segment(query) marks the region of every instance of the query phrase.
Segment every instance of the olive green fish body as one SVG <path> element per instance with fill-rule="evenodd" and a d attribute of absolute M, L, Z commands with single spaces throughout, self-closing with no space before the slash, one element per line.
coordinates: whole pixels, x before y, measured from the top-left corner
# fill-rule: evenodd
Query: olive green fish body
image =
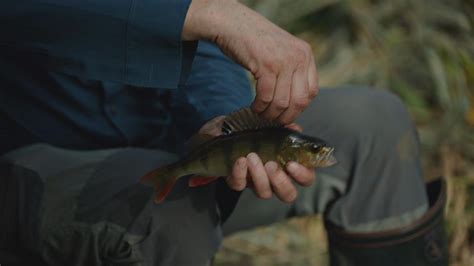
<path fill-rule="evenodd" d="M 325 141 L 293 131 L 279 125 L 269 124 L 264 120 L 259 119 L 248 109 L 244 109 L 230 116 L 228 123 L 222 129 L 227 129 L 226 134 L 212 139 L 199 145 L 193 149 L 179 161 L 155 170 L 140 179 L 144 182 L 152 185 L 156 188 L 155 202 L 161 202 L 171 190 L 172 186 L 178 178 L 188 175 L 194 175 L 204 177 L 212 177 L 227 176 L 232 172 L 233 164 L 238 158 L 243 157 L 252 152 L 258 154 L 263 163 L 270 161 L 276 161 L 284 169 L 287 162 L 295 161 L 309 168 L 324 167 L 334 164 L 335 160 L 332 154 L 334 149 L 328 146 Z M 265 125 L 258 128 L 261 123 Z M 251 126 L 246 126 L 247 122 Z M 234 122 L 238 119 L 243 120 Z"/>
<path fill-rule="evenodd" d="M 256 152 L 264 163 L 271 160 L 276 161 L 285 139 L 293 132 L 284 128 L 272 128 L 259 130 L 243 132 L 238 132 L 234 134 L 218 137 L 208 143 L 206 143 L 185 157 L 176 164 L 179 174 L 184 175 L 193 174 L 203 176 L 224 176 L 229 174 L 232 170 L 234 162 L 240 157 L 244 157 L 251 152 Z"/>

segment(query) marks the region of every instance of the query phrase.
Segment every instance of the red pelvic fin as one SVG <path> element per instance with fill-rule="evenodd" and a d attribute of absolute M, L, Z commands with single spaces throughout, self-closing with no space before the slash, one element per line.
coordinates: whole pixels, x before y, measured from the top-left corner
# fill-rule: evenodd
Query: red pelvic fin
<path fill-rule="evenodd" d="M 218 178 L 219 177 L 212 177 L 198 176 L 194 176 L 189 179 L 188 184 L 189 187 L 196 187 L 206 185 L 212 182 Z"/>
<path fill-rule="evenodd" d="M 161 174 L 162 170 L 160 168 L 149 172 L 140 178 L 140 181 L 145 184 L 151 185 L 153 184 L 155 179 Z"/>
<path fill-rule="evenodd" d="M 168 195 L 171 191 L 177 179 L 175 178 L 171 178 L 173 179 L 169 179 L 169 181 L 162 186 L 156 185 L 155 188 L 155 198 L 154 200 L 157 204 L 162 202 Z"/>

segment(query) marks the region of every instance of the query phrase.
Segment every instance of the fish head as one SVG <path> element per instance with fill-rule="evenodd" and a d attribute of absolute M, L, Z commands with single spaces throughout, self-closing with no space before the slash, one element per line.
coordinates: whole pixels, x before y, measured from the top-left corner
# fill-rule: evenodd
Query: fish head
<path fill-rule="evenodd" d="M 334 156 L 334 148 L 328 145 L 325 141 L 318 138 L 312 137 L 298 133 L 296 134 L 291 134 L 288 138 L 288 144 L 286 148 L 286 153 L 290 154 L 293 160 L 309 168 L 324 167 L 328 167 L 333 165 L 338 162 Z"/>

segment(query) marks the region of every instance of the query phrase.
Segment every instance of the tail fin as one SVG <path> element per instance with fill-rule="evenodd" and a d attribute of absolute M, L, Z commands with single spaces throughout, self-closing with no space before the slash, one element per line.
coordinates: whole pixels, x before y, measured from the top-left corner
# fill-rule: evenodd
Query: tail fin
<path fill-rule="evenodd" d="M 157 204 L 162 202 L 171 191 L 179 176 L 176 176 L 172 170 L 169 166 L 164 166 L 166 167 L 159 168 L 152 171 L 141 177 L 140 180 L 143 183 L 155 187 L 155 196 L 154 200 Z"/>

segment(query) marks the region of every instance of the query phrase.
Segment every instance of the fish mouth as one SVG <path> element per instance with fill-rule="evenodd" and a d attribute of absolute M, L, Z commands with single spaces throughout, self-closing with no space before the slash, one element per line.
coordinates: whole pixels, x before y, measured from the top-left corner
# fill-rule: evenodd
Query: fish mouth
<path fill-rule="evenodd" d="M 321 167 L 328 167 L 333 165 L 337 163 L 337 161 L 334 155 L 333 155 L 335 148 L 331 147 L 324 147 L 323 150 L 323 155 L 319 158 L 318 159 L 318 166 Z"/>

